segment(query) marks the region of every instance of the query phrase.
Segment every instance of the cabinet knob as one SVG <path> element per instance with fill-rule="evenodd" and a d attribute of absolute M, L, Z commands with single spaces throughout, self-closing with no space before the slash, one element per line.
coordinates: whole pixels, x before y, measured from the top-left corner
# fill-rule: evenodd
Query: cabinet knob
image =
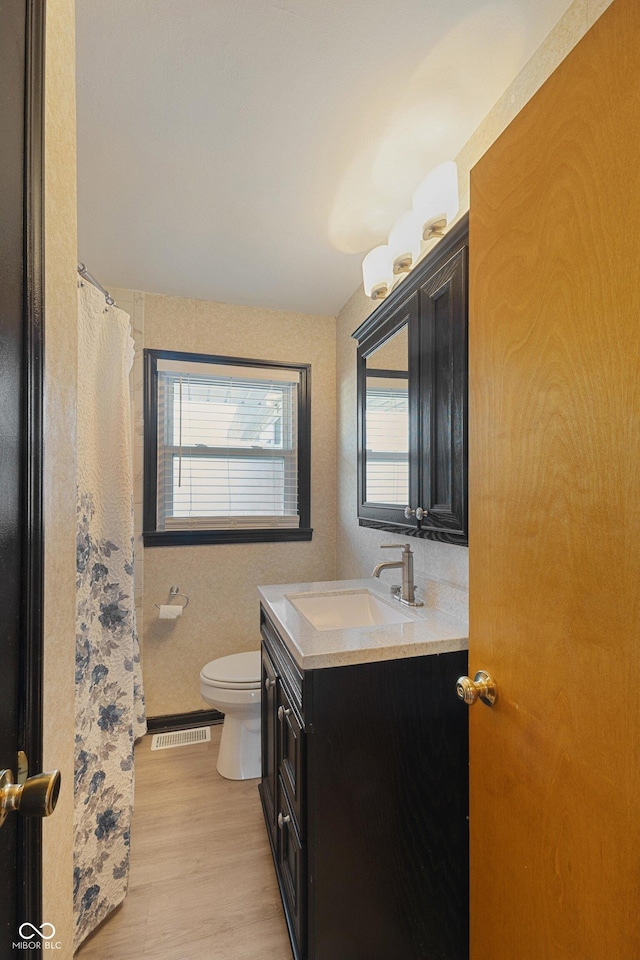
<path fill-rule="evenodd" d="M 282 722 L 286 716 L 287 718 L 291 713 L 291 709 L 285 707 L 281 705 L 278 709 L 277 713 L 278 719 Z"/>
<path fill-rule="evenodd" d="M 283 830 L 285 824 L 291 823 L 291 815 L 284 815 L 280 812 L 277 818 L 277 823 L 280 830 Z"/>
<path fill-rule="evenodd" d="M 407 506 L 404 511 L 404 515 L 406 519 L 411 519 L 411 517 L 415 516 L 416 520 L 420 521 L 428 515 L 428 511 L 420 507 L 413 509 Z"/>
<path fill-rule="evenodd" d="M 268 691 L 274 687 L 275 687 L 277 681 L 277 677 L 273 679 L 266 676 L 264 684 L 266 690 Z"/>

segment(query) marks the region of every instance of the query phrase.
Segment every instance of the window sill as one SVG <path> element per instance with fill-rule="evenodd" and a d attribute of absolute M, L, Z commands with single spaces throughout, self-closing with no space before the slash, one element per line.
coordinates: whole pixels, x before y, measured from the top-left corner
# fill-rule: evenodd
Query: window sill
<path fill-rule="evenodd" d="M 312 541 L 313 528 L 275 528 L 274 529 L 194 530 L 148 531 L 143 533 L 143 542 L 145 547 L 177 546 L 209 544 L 254 543 L 298 541 Z"/>

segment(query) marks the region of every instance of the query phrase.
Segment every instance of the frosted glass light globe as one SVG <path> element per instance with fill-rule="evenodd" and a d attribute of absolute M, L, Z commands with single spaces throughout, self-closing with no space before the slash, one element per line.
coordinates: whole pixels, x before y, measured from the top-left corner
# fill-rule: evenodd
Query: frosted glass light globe
<path fill-rule="evenodd" d="M 372 299 L 383 299 L 390 292 L 394 279 L 392 262 L 388 245 L 382 245 L 372 249 L 365 257 L 362 264 L 363 280 L 365 294 Z"/>
<path fill-rule="evenodd" d="M 454 161 L 446 161 L 433 169 L 422 181 L 413 194 L 412 208 L 420 227 L 422 238 L 426 240 L 433 236 L 439 235 L 444 227 L 453 220 L 457 213 L 459 208 L 457 166 Z"/>
<path fill-rule="evenodd" d="M 395 222 L 390 232 L 388 240 L 388 246 L 394 274 L 401 274 L 409 271 L 419 258 L 422 238 L 421 225 L 412 210 L 401 215 Z"/>

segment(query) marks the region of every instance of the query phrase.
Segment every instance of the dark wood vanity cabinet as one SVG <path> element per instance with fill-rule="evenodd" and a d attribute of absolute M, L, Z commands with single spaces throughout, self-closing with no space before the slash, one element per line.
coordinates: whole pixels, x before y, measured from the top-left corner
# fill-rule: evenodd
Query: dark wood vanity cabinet
<path fill-rule="evenodd" d="M 263 772 L 260 793 L 295 960 L 468 960 L 468 752 L 466 707 L 455 697 L 455 679 L 467 671 L 467 653 L 461 652 L 301 671 L 293 660 L 264 608 L 261 613 L 263 648 L 263 693 L 262 708 Z"/>
<path fill-rule="evenodd" d="M 353 334 L 358 341 L 358 517 L 361 524 L 463 545 L 468 543 L 467 511 L 468 301 L 468 216 L 454 227 Z"/>
<path fill-rule="evenodd" d="M 290 656 L 269 618 L 261 610 L 262 656 L 262 694 L 261 717 L 262 755 L 262 779 L 259 790 L 295 960 L 312 956 L 304 951 L 307 924 L 306 855 L 306 809 L 303 801 L 305 796 L 306 747 L 303 718 L 302 684 L 303 675 Z"/>

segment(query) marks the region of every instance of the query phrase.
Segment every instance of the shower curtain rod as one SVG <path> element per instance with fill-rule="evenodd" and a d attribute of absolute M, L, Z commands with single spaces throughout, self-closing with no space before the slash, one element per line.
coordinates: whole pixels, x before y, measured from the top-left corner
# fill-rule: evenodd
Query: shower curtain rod
<path fill-rule="evenodd" d="M 78 261 L 77 268 L 77 272 L 85 279 L 97 288 L 104 296 L 107 304 L 115 306 L 115 300 L 111 297 L 109 293 L 93 276 L 86 268 L 84 264 Z"/>

